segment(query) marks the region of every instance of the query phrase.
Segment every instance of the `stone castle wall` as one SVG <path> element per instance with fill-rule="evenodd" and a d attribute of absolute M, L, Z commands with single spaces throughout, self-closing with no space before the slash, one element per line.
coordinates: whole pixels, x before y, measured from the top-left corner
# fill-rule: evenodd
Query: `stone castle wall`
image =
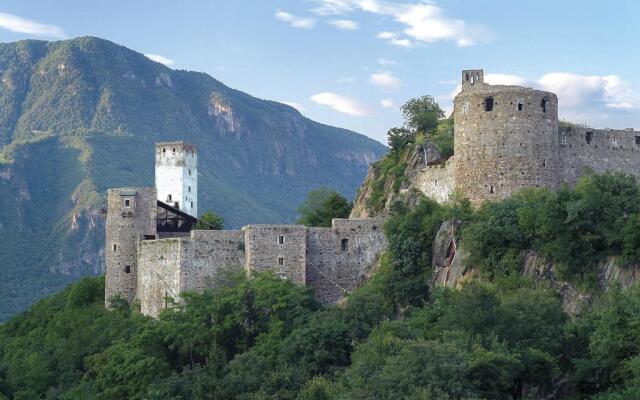
<path fill-rule="evenodd" d="M 409 189 L 415 188 L 421 192 L 426 196 L 441 203 L 446 202 L 451 196 L 453 192 L 455 184 L 454 175 L 454 157 L 452 157 L 443 165 L 439 165 L 425 166 L 416 174 L 414 182 L 411 183 Z"/>
<path fill-rule="evenodd" d="M 384 219 L 379 218 L 371 219 L 334 219 L 332 228 L 309 228 L 307 235 L 307 284 L 313 287 L 317 298 L 322 302 L 328 304 L 336 302 L 346 294 L 351 292 L 362 282 L 371 266 L 375 264 L 376 260 L 386 247 L 386 241 L 383 230 Z"/>
<path fill-rule="evenodd" d="M 640 132 L 631 130 L 607 130 L 578 127 L 564 127 L 559 129 L 559 150 L 560 176 L 563 181 L 572 185 L 576 183 L 578 178 L 583 175 L 586 168 L 598 173 L 602 173 L 606 171 L 620 171 L 635 175 L 640 175 Z"/>
<path fill-rule="evenodd" d="M 156 235 L 156 190 L 151 188 L 120 188 L 107 191 L 107 206 L 108 210 L 105 227 L 105 262 L 106 266 L 105 281 L 105 304 L 108 308 L 112 297 L 118 295 L 128 302 L 133 301 L 136 295 L 137 287 L 137 249 L 139 239 L 145 235 Z"/>
<path fill-rule="evenodd" d="M 156 240 L 141 241 L 138 257 L 139 268 L 138 275 L 137 297 L 140 302 L 141 311 L 144 315 L 157 316 L 162 309 L 167 307 L 167 296 L 178 300 L 180 293 L 189 290 L 201 290 L 212 286 L 217 273 L 222 269 L 235 268 L 241 271 L 245 262 L 244 251 L 244 235 L 242 231 L 192 231 L 191 236 L 186 238 L 172 238 Z"/>
<path fill-rule="evenodd" d="M 307 227 L 299 225 L 249 225 L 244 228 L 245 235 L 246 262 L 245 267 L 247 271 L 256 271 L 271 270 L 280 276 L 288 279 L 298 284 L 306 284 L 306 262 L 307 244 L 306 235 Z"/>

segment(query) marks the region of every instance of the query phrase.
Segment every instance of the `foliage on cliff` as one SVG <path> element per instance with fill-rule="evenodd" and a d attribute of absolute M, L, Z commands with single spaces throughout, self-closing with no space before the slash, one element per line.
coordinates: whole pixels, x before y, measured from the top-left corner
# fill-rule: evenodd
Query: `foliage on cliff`
<path fill-rule="evenodd" d="M 41 296 L 54 292 L 82 275 L 99 273 L 103 227 L 99 213 L 106 189 L 112 187 L 153 185 L 154 142 L 166 140 L 187 140 L 199 146 L 199 208 L 218 210 L 230 228 L 249 223 L 292 222 L 296 216 L 295 210 L 309 190 L 326 185 L 351 199 L 369 164 L 386 152 L 383 145 L 356 133 L 316 123 L 287 105 L 259 99 L 228 87 L 206 74 L 172 69 L 148 59 L 144 55 L 102 39 L 85 37 L 65 41 L 49 42 L 32 40 L 0 44 L 0 254 L 4 263 L 0 271 L 0 321 L 24 308 Z"/>
<path fill-rule="evenodd" d="M 321 400 L 326 399 L 528 399 L 539 398 L 611 400 L 637 398 L 640 394 L 640 287 L 627 290 L 614 289 L 597 297 L 592 307 L 572 318 L 563 313 L 558 293 L 514 275 L 508 252 L 521 249 L 521 240 L 556 249 L 558 237 L 575 234 L 587 240 L 572 247 L 572 256 L 598 258 L 591 245 L 608 254 L 625 253 L 610 227 L 635 219 L 638 192 L 634 181 L 620 174 L 586 177 L 575 190 L 564 189 L 555 197 L 545 190 L 530 191 L 475 212 L 465 202 L 444 206 L 425 199 L 412 208 L 396 203 L 385 229 L 390 248 L 369 283 L 352 293 L 342 307 L 323 308 L 316 303 L 309 288 L 300 287 L 269 274 L 221 276 L 209 292 L 187 294 L 177 307 L 162 312 L 158 321 L 141 316 L 121 302 L 111 312 L 103 308 L 103 278 L 86 278 L 0 326 L 0 395 L 12 399 L 273 399 Z M 482 278 L 459 289 L 429 289 L 426 283 L 431 270 L 431 243 L 441 221 L 454 218 L 464 221 L 464 241 L 483 268 Z M 530 236 L 532 206 L 577 212 L 547 233 Z M 545 227 L 546 211 L 535 209 L 543 217 L 535 220 L 536 230 Z M 581 265 L 586 273 L 591 266 Z"/>

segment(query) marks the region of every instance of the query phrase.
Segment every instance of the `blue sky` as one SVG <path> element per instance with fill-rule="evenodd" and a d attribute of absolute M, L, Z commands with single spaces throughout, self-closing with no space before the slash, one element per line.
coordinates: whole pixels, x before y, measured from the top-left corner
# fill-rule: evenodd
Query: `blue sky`
<path fill-rule="evenodd" d="M 308 117 L 321 122 L 354 130 L 384 142 L 386 130 L 402 123 L 398 107 L 409 98 L 425 94 L 434 95 L 445 109 L 450 109 L 462 68 L 484 68 L 489 83 L 515 83 L 555 91 L 559 97 L 561 117 L 574 122 L 613 128 L 640 127 L 640 1 L 518 1 L 324 0 L 236 0 L 232 1 L 96 0 L 3 0 L 0 6 L 0 41 L 6 42 L 29 38 L 60 39 L 89 35 L 105 38 L 150 55 L 174 68 L 206 72 L 229 86 L 262 98 L 291 103 Z"/>

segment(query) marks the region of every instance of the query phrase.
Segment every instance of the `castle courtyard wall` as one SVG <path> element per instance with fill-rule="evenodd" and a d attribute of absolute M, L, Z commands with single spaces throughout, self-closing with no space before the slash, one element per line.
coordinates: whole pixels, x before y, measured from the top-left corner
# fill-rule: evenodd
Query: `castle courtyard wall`
<path fill-rule="evenodd" d="M 308 228 L 307 233 L 308 252 L 307 257 L 307 285 L 313 287 L 317 299 L 323 303 L 328 304 L 334 303 L 347 294 L 354 290 L 365 278 L 368 271 L 386 247 L 386 241 L 383 229 L 384 220 L 380 217 L 370 219 L 333 219 L 331 228 Z"/>
<path fill-rule="evenodd" d="M 181 292 L 181 251 L 182 242 L 186 239 L 176 238 L 141 241 L 138 251 L 138 269 L 137 296 L 142 314 L 157 317 L 160 311 L 168 306 L 167 297 L 178 299 Z"/>

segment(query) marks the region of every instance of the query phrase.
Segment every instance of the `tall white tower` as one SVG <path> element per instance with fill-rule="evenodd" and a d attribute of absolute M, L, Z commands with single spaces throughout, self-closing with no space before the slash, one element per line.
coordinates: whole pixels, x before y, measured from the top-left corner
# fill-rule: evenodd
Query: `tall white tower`
<path fill-rule="evenodd" d="M 157 143 L 155 150 L 156 154 L 155 161 L 155 184 L 157 192 L 158 200 L 178 209 L 194 217 L 198 218 L 197 209 L 197 151 L 195 145 L 179 141 L 181 142 L 165 142 Z"/>

